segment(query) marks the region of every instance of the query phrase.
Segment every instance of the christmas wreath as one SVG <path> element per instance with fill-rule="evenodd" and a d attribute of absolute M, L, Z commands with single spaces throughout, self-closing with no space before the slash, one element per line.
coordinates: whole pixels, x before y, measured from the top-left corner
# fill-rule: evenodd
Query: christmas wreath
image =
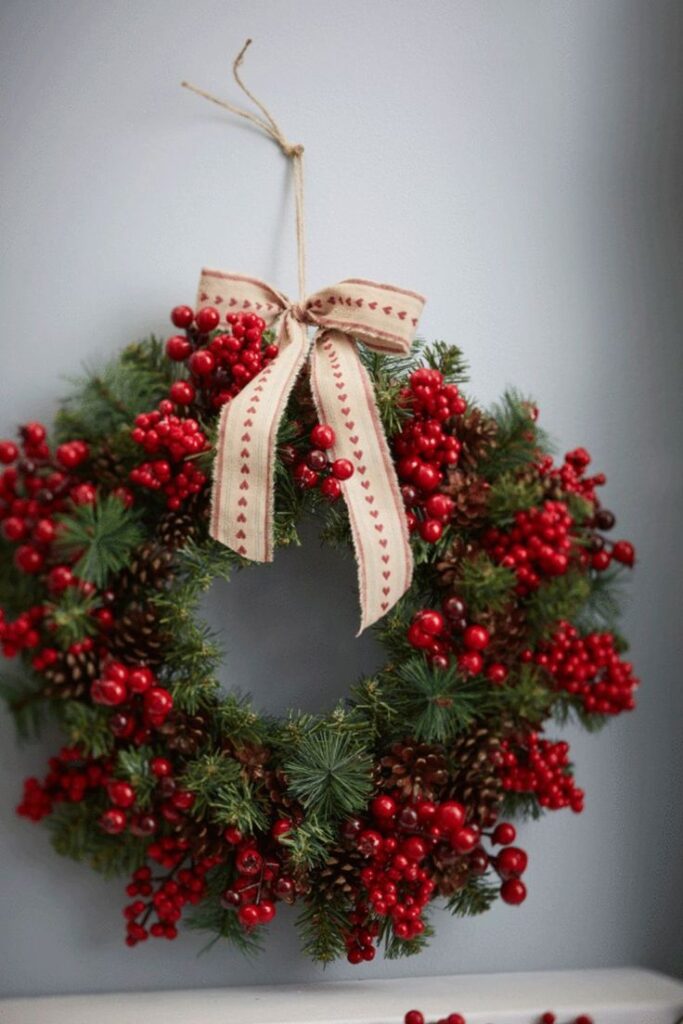
<path fill-rule="evenodd" d="M 126 940 L 131 947 L 151 936 L 173 939 L 185 910 L 190 924 L 252 951 L 281 905 L 297 903 L 303 948 L 315 960 L 371 961 L 380 945 L 389 958 L 420 951 L 431 933 L 426 912 L 439 900 L 455 915 L 481 914 L 499 896 L 510 905 L 524 901 L 527 858 L 508 819 L 562 808 L 583 809 L 566 741 L 553 738 L 553 727 L 573 718 L 592 731 L 633 705 L 636 680 L 615 627 L 618 576 L 635 560 L 631 543 L 605 539 L 615 520 L 597 496 L 605 476 L 587 474 L 591 456 L 581 447 L 554 463 L 532 402 L 511 391 L 489 412 L 467 400 L 462 353 L 442 342 L 398 356 L 367 349 L 361 355 L 399 482 L 415 568 L 409 587 L 375 625 L 387 662 L 324 716 L 293 712 L 281 720 L 262 715 L 216 682 L 221 647 L 198 618 L 198 602 L 213 582 L 253 563 L 214 538 L 209 488 L 220 417 L 283 359 L 283 342 L 258 311 L 215 306 L 205 291 L 196 310 L 179 305 L 170 316 L 177 332 L 163 344 L 154 338 L 129 346 L 110 364 L 80 381 L 57 415 L 52 433 L 35 421 L 22 426 L 18 443 L 0 442 L 0 643 L 19 668 L 2 685 L 21 735 L 35 734 L 45 717 L 56 717 L 67 738 L 42 779 L 28 778 L 17 812 L 34 821 L 47 819 L 55 849 L 104 873 L 129 873 Z M 274 443 L 274 487 L 269 515 L 275 546 L 296 544 L 302 519 L 316 516 L 324 542 L 348 548 L 355 527 L 342 496 L 352 481 L 364 481 L 362 457 L 340 455 L 336 428 L 319 419 L 305 365 L 293 382 Z M 240 479 L 240 461 L 223 466 L 226 487 Z"/>

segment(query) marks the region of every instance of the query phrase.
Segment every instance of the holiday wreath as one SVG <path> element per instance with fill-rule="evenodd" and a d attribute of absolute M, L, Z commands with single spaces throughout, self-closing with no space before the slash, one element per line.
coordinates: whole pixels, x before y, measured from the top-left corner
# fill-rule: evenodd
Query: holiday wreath
<path fill-rule="evenodd" d="M 604 476 L 586 474 L 591 457 L 580 447 L 554 465 L 532 403 L 511 392 L 490 413 L 465 400 L 461 352 L 440 342 L 399 358 L 367 350 L 362 355 L 398 475 L 415 563 L 412 585 L 375 627 L 388 658 L 381 670 L 355 684 L 348 698 L 322 717 L 297 712 L 280 721 L 255 712 L 242 698 L 221 692 L 215 677 L 221 651 L 195 614 L 199 598 L 213 582 L 250 562 L 210 536 L 209 480 L 219 411 L 245 394 L 280 357 L 276 337 L 257 313 L 227 312 L 206 304 L 196 312 L 182 305 L 171 314 L 178 332 L 163 345 L 154 339 L 130 346 L 104 370 L 84 379 L 60 409 L 51 440 L 38 422 L 21 427 L 19 443 L 0 443 L 1 592 L 0 638 L 5 656 L 21 661 L 22 671 L 3 686 L 21 733 L 34 732 L 47 711 L 56 717 L 68 737 L 43 780 L 27 779 L 19 813 L 33 820 L 47 819 L 56 850 L 106 873 L 132 872 L 125 915 L 130 946 L 152 935 L 174 939 L 183 908 L 192 907 L 189 923 L 252 950 L 280 903 L 297 903 L 304 948 L 315 959 L 371 960 L 380 942 L 390 957 L 419 951 L 430 933 L 426 910 L 439 897 L 454 915 L 481 913 L 499 896 L 510 905 L 524 901 L 526 857 L 507 818 L 567 807 L 580 812 L 584 793 L 575 786 L 567 743 L 545 734 L 548 725 L 574 717 L 591 730 L 633 705 L 636 681 L 615 627 L 614 585 L 635 554 L 627 541 L 605 541 L 615 519 L 596 496 Z M 276 545 L 297 544 L 297 525 L 308 515 L 319 516 L 324 541 L 347 547 L 352 533 L 341 490 L 362 468 L 362 457 L 336 458 L 334 430 L 318 420 L 305 368 L 293 387 L 277 436 L 273 528 Z"/>
<path fill-rule="evenodd" d="M 511 392 L 490 412 L 465 400 L 462 354 L 444 343 L 411 348 L 424 300 L 414 293 L 353 278 L 305 299 L 302 146 L 289 143 L 264 105 L 244 86 L 238 70 L 246 45 L 233 65 L 236 82 L 260 112 L 256 115 L 193 89 L 259 127 L 292 159 L 295 173 L 300 302 L 293 303 L 259 279 L 205 270 L 195 308 L 177 306 L 170 315 L 178 334 L 132 345 L 104 369 L 83 379 L 58 413 L 52 437 L 35 421 L 21 427 L 20 442 L 0 441 L 0 644 L 23 668 L 2 687 L 21 734 L 35 733 L 47 714 L 56 717 L 67 737 L 44 779 L 28 778 L 18 812 L 33 820 L 48 819 L 56 850 L 107 874 L 129 872 L 126 942 L 132 946 L 151 936 L 174 939 L 184 909 L 191 907 L 189 923 L 252 951 L 281 903 L 297 903 L 304 950 L 316 960 L 372 961 L 379 944 L 390 957 L 419 952 L 430 933 L 426 910 L 438 898 L 456 915 L 482 913 L 499 896 L 510 905 L 524 901 L 526 857 L 507 818 L 567 807 L 582 810 L 566 742 L 548 737 L 545 725 L 574 717 L 591 730 L 633 705 L 636 680 L 615 627 L 618 573 L 635 560 L 631 543 L 604 539 L 615 520 L 596 494 L 605 477 L 587 474 L 591 456 L 580 447 L 555 466 L 532 403 Z M 298 543 L 297 527 L 306 516 L 319 517 L 323 541 L 356 550 L 362 629 L 373 624 L 388 660 L 325 716 L 294 712 L 282 720 L 258 713 L 238 695 L 222 693 L 216 678 L 221 648 L 197 616 L 198 603 L 215 579 L 272 557 L 274 547 Z"/>

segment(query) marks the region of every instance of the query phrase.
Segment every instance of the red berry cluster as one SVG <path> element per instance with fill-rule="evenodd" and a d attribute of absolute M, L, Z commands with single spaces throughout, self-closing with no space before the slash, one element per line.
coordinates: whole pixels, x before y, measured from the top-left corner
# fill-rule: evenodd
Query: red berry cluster
<path fill-rule="evenodd" d="M 361 871 L 355 907 L 350 916 L 351 929 L 347 936 L 347 958 L 352 964 L 371 959 L 375 956 L 374 939 L 378 936 L 381 918 L 390 921 L 394 935 L 401 940 L 410 940 L 424 931 L 423 911 L 436 890 L 429 858 L 436 853 L 442 861 L 448 858 L 467 858 L 469 870 L 476 874 L 483 874 L 492 866 L 502 878 L 501 896 L 506 903 L 519 904 L 526 898 L 526 889 L 519 878 L 527 866 L 526 853 L 518 849 L 503 850 L 497 857 L 489 855 L 483 848 L 484 833 L 475 824 L 466 824 L 466 807 L 455 801 L 434 802 L 426 800 L 402 802 L 389 795 L 380 795 L 371 802 L 369 820 L 349 819 L 344 826 L 344 837 L 368 861 Z M 508 844 L 514 841 L 515 831 L 512 825 L 501 823 L 489 837 L 494 844 Z"/>
<path fill-rule="evenodd" d="M 228 827 L 223 834 L 226 841 L 233 848 L 235 877 L 230 887 L 222 893 L 221 903 L 224 908 L 235 910 L 240 924 L 247 930 L 269 923 L 276 915 L 276 902 L 280 900 L 289 903 L 293 902 L 296 894 L 296 880 L 286 871 L 282 855 L 275 849 L 260 849 L 254 837 L 244 837 L 235 827 Z M 289 832 L 293 824 L 287 819 L 277 819 L 271 830 L 271 835 L 276 844 L 280 836 Z"/>
<path fill-rule="evenodd" d="M 153 879 L 151 867 L 145 865 L 136 870 L 125 892 L 134 900 L 125 907 L 123 912 L 127 922 L 126 931 L 126 944 L 134 946 L 150 937 L 172 939 L 177 937 L 177 924 L 186 905 L 197 905 L 206 893 L 206 874 L 218 862 L 213 858 L 204 858 L 182 866 L 187 857 L 189 842 L 183 838 L 166 837 L 150 845 L 147 852 L 149 858 L 157 862 L 171 872 L 161 878 Z"/>
<path fill-rule="evenodd" d="M 151 670 L 144 666 L 129 667 L 120 662 L 111 661 L 105 667 L 102 678 L 95 680 L 91 685 L 91 697 L 94 703 L 110 707 L 116 707 L 133 702 L 140 697 L 143 714 L 143 720 L 146 725 L 155 728 L 162 726 L 173 706 L 173 699 L 169 691 L 160 685 Z"/>
<path fill-rule="evenodd" d="M 447 421 L 465 412 L 466 404 L 456 385 L 444 384 L 443 375 L 436 369 L 421 368 L 411 374 L 408 388 L 401 395 L 402 404 L 410 410 L 410 415 L 394 442 L 398 476 L 403 483 L 401 488 L 411 531 L 418 531 L 423 540 L 433 544 L 440 538 L 454 508 L 454 503 L 447 495 L 434 493 L 444 478 L 443 470 L 457 463 L 461 446 L 458 440 L 447 428 Z"/>
<path fill-rule="evenodd" d="M 189 460 L 207 450 L 208 442 L 197 421 L 191 418 L 181 418 L 173 414 L 173 403 L 164 399 L 156 410 L 138 415 L 131 436 L 133 441 L 143 447 L 146 452 L 161 457 L 143 463 L 132 470 L 129 477 L 132 483 L 153 490 L 160 490 L 166 495 L 168 509 L 178 509 L 187 497 L 200 491 L 206 482 L 206 476 Z"/>
<path fill-rule="evenodd" d="M 83 800 L 89 791 L 98 789 L 102 786 L 111 767 L 107 762 L 88 757 L 77 747 L 66 747 L 48 761 L 49 772 L 42 783 L 34 777 L 25 780 L 22 802 L 16 808 L 18 814 L 34 821 L 39 821 L 51 813 L 55 804 L 63 802 L 77 803 Z"/>
<path fill-rule="evenodd" d="M 506 740 L 502 741 L 502 756 L 498 772 L 503 788 L 511 792 L 534 794 L 541 807 L 555 811 L 569 806 L 576 813 L 580 813 L 584 806 L 584 792 L 575 786 L 569 759 L 569 745 L 564 741 L 555 742 L 540 739 L 533 731 L 517 742 Z"/>
<path fill-rule="evenodd" d="M 593 633 L 583 636 L 568 622 L 562 621 L 552 639 L 534 657 L 535 663 L 548 671 L 552 677 L 556 689 L 564 691 L 578 698 L 588 713 L 614 715 L 635 708 L 634 692 L 640 681 L 633 673 L 633 665 L 629 662 L 622 660 L 615 646 L 615 636 L 610 632 Z"/>
<path fill-rule="evenodd" d="M 555 467 L 551 456 L 544 456 L 539 465 L 540 475 L 556 480 L 563 492 L 576 494 L 583 498 L 591 504 L 598 505 L 598 499 L 595 488 L 602 486 L 607 482 L 604 474 L 597 474 L 591 477 L 586 477 L 585 472 L 591 461 L 591 455 L 585 448 L 581 447 L 565 454 L 563 465 Z"/>
<path fill-rule="evenodd" d="M 284 464 L 289 467 L 293 477 L 299 487 L 305 490 L 310 490 L 319 487 L 324 497 L 331 501 L 335 501 L 341 496 L 341 482 L 350 478 L 354 472 L 354 466 L 350 460 L 343 458 L 331 460 L 326 452 L 333 447 L 336 441 L 334 430 L 327 424 L 317 424 L 310 433 L 306 452 L 292 444 L 280 446 L 279 453 Z"/>
<path fill-rule="evenodd" d="M 38 646 L 41 640 L 39 629 L 45 614 L 44 606 L 33 606 L 11 621 L 7 620 L 4 610 L 0 608 L 0 648 L 4 656 L 8 658 L 14 657 L 22 651 L 29 650 Z"/>
<path fill-rule="evenodd" d="M 7 467 L 0 475 L 0 528 L 5 539 L 17 545 L 14 558 L 17 568 L 28 574 L 41 573 L 51 557 L 53 543 L 58 533 L 54 516 L 66 508 L 69 501 L 78 504 L 94 501 L 97 493 L 93 484 L 78 479 L 72 472 L 89 459 L 89 448 L 84 442 L 76 440 L 60 445 L 53 455 L 47 444 L 45 427 L 38 423 L 29 423 L 20 430 L 21 446 L 9 441 L 0 441 L 0 463 Z"/>
<path fill-rule="evenodd" d="M 572 532 L 574 521 L 565 502 L 547 500 L 542 507 L 518 511 L 515 516 L 515 525 L 510 531 L 502 531 L 495 528 L 487 531 L 483 539 L 484 547 L 496 562 L 513 570 L 517 577 L 517 591 L 521 597 L 537 589 L 546 577 L 562 576 L 568 571 L 575 548 Z"/>
<path fill-rule="evenodd" d="M 429 660 L 435 667 L 444 668 L 448 666 L 451 652 L 456 652 L 458 668 L 465 675 L 478 675 L 485 671 L 487 678 L 495 685 L 501 685 L 507 680 L 508 670 L 501 662 L 492 661 L 485 665 L 485 652 L 490 642 L 490 632 L 482 625 L 467 623 L 465 602 L 453 594 L 444 601 L 444 614 L 434 609 L 423 609 L 415 614 L 407 631 L 407 639 L 411 645 L 427 653 Z"/>
<path fill-rule="evenodd" d="M 228 313 L 225 318 L 229 329 L 220 331 L 221 315 L 215 307 L 204 307 L 195 314 L 189 306 L 178 306 L 171 312 L 171 320 L 175 326 L 186 331 L 186 335 L 176 335 L 167 339 L 166 352 L 169 358 L 177 362 L 186 362 L 192 379 L 175 382 L 171 387 L 170 398 L 178 405 L 189 405 L 201 397 L 215 410 L 229 401 L 278 354 L 278 346 L 264 342 L 265 321 L 253 313 Z"/>

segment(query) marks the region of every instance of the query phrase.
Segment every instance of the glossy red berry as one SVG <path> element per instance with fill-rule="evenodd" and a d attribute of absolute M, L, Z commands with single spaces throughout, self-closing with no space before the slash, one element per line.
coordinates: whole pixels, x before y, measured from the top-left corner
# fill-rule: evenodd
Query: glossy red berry
<path fill-rule="evenodd" d="M 220 322 L 220 313 L 213 307 L 207 306 L 197 312 L 195 319 L 196 325 L 200 333 L 204 334 L 209 333 L 215 329 Z"/>
<path fill-rule="evenodd" d="M 505 881 L 501 887 L 500 894 L 503 901 L 511 905 L 519 905 L 526 899 L 527 891 L 525 884 L 519 878 L 513 878 Z"/>
<path fill-rule="evenodd" d="M 524 850 L 516 847 L 508 846 L 499 853 L 496 859 L 496 866 L 498 871 L 502 878 L 510 878 L 518 876 L 524 873 L 528 864 L 528 856 Z"/>
<path fill-rule="evenodd" d="M 438 805 L 434 818 L 435 823 L 442 831 L 450 833 L 458 831 L 462 828 L 465 822 L 466 812 L 462 804 L 454 801 L 447 801 Z"/>
<path fill-rule="evenodd" d="M 556 1024 L 557 1018 L 555 1014 L 551 1011 L 547 1011 L 541 1015 L 539 1024 Z"/>
<path fill-rule="evenodd" d="M 511 823 L 501 822 L 494 830 L 492 836 L 492 842 L 495 844 L 506 846 L 514 842 L 516 838 L 516 829 Z"/>
<path fill-rule="evenodd" d="M 174 326 L 183 329 L 185 329 L 190 326 L 194 318 L 194 313 L 191 307 L 184 305 L 180 305 L 173 308 L 171 312 L 171 320 Z"/>
<path fill-rule="evenodd" d="M 493 663 L 486 669 L 486 676 L 489 681 L 495 685 L 502 685 L 506 680 L 508 676 L 508 670 L 502 663 Z"/>
<path fill-rule="evenodd" d="M 455 505 L 454 501 L 448 495 L 442 494 L 432 494 L 424 505 L 429 516 L 441 520 L 447 520 L 452 513 Z"/>
<path fill-rule="evenodd" d="M 171 711 L 173 704 L 173 700 L 171 695 L 166 689 L 159 687 L 153 687 L 145 692 L 143 699 L 144 701 L 145 710 L 149 713 L 156 716 L 165 716 Z"/>
<path fill-rule="evenodd" d="M 489 631 L 485 627 L 478 625 L 471 625 L 466 628 L 463 634 L 463 641 L 466 648 L 473 651 L 482 651 L 489 645 L 490 639 Z"/>
<path fill-rule="evenodd" d="M 414 619 L 414 623 L 418 626 L 421 631 L 427 633 L 431 636 L 439 636 L 444 633 L 446 626 L 445 617 L 439 612 L 432 609 L 426 609 L 417 613 Z"/>
<path fill-rule="evenodd" d="M 354 472 L 353 464 L 347 459 L 337 459 L 331 463 L 331 471 L 334 477 L 339 480 L 344 481 L 350 478 Z"/>
<path fill-rule="evenodd" d="M 341 495 L 341 483 L 333 476 L 328 476 L 323 479 L 320 485 L 321 492 L 328 500 L 333 502 L 339 499 Z"/>
<path fill-rule="evenodd" d="M 150 771 L 158 778 L 163 778 L 171 776 L 173 773 L 173 767 L 171 762 L 166 758 L 158 756 L 151 759 L 150 764 Z"/>
<path fill-rule="evenodd" d="M 173 383 L 170 389 L 169 394 L 172 401 L 178 405 L 189 405 L 194 401 L 196 394 L 195 389 L 190 381 L 181 380 Z"/>
<path fill-rule="evenodd" d="M 462 854 L 471 852 L 479 843 L 479 834 L 475 829 L 470 826 L 466 826 L 451 834 L 450 842 L 453 849 Z"/>
<path fill-rule="evenodd" d="M 615 542 L 612 548 L 612 557 L 617 561 L 629 567 L 633 566 L 635 561 L 635 548 L 629 541 L 623 540 Z"/>
<path fill-rule="evenodd" d="M 107 792 L 111 802 L 120 808 L 129 808 L 135 803 L 136 797 L 135 792 L 132 786 L 124 781 L 116 780 L 112 780 L 107 787 Z"/>
<path fill-rule="evenodd" d="M 599 571 L 605 571 L 609 566 L 611 562 L 611 555 L 607 550 L 603 549 L 594 553 L 591 558 L 591 565 L 594 570 Z"/>
<path fill-rule="evenodd" d="M 419 532 L 422 539 L 429 543 L 435 543 L 439 540 L 443 533 L 443 524 L 437 519 L 430 518 L 421 522 L 419 526 Z"/>
<path fill-rule="evenodd" d="M 376 819 L 385 820 L 389 820 L 393 818 L 397 811 L 397 803 L 393 798 L 387 795 L 381 795 L 374 798 L 371 804 L 371 811 Z"/>
<path fill-rule="evenodd" d="M 193 347 L 189 340 L 184 336 L 180 335 L 176 335 L 167 339 L 165 348 L 166 354 L 171 361 L 181 362 L 187 359 L 193 353 Z"/>
<path fill-rule="evenodd" d="M 201 377 L 210 375 L 214 371 L 216 364 L 214 355 L 207 349 L 200 349 L 192 354 L 188 361 L 188 366 L 192 373 Z"/>
<path fill-rule="evenodd" d="M 240 907 L 238 911 L 238 918 L 243 927 L 247 928 L 251 928 L 259 923 L 259 914 L 258 907 L 253 904 L 247 904 Z"/>
<path fill-rule="evenodd" d="M 15 554 L 15 565 L 22 571 L 28 574 L 36 574 L 42 569 L 44 562 L 44 556 L 39 550 L 29 545 L 22 545 L 17 550 Z"/>
<path fill-rule="evenodd" d="M 8 440 L 0 441 L 0 463 L 8 465 L 16 461 L 19 456 L 19 447 L 13 442 Z"/>
<path fill-rule="evenodd" d="M 126 827 L 127 821 L 125 813 L 119 809 L 113 808 L 104 812 L 99 821 L 100 827 L 106 832 L 113 835 L 121 833 Z"/>
<path fill-rule="evenodd" d="M 409 1010 L 404 1017 L 404 1024 L 425 1024 L 425 1019 L 423 1014 L 418 1010 Z"/>
<path fill-rule="evenodd" d="M 331 426 L 323 424 L 317 424 L 311 432 L 310 438 L 314 447 L 325 450 L 331 448 L 335 442 L 335 432 Z"/>
<path fill-rule="evenodd" d="M 264 924 L 268 923 L 275 917 L 276 911 L 275 904 L 269 900 L 263 900 L 257 905 L 258 915 L 258 924 Z"/>

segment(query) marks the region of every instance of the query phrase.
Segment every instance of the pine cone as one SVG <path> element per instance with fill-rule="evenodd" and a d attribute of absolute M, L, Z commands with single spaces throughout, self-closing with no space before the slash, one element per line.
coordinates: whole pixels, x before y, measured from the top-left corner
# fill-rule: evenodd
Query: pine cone
<path fill-rule="evenodd" d="M 449 798 L 461 802 L 468 810 L 468 821 L 486 827 L 492 823 L 501 805 L 504 793 L 496 771 L 501 755 L 501 742 L 499 737 L 492 734 L 486 727 L 482 726 L 474 732 L 465 734 L 455 740 L 448 752 L 450 772 Z"/>
<path fill-rule="evenodd" d="M 233 756 L 243 765 L 244 773 L 250 781 L 254 782 L 263 781 L 266 777 L 266 766 L 271 757 L 271 751 L 266 748 L 258 746 L 247 746 L 235 747 L 231 744 Z"/>
<path fill-rule="evenodd" d="M 486 516 L 490 486 L 483 478 L 456 468 L 452 468 L 447 471 L 446 481 L 440 486 L 440 491 L 452 498 L 455 504 L 451 520 L 454 525 L 468 528 Z"/>
<path fill-rule="evenodd" d="M 469 877 L 471 869 L 468 857 L 462 855 L 450 848 L 449 844 L 439 843 L 431 855 L 432 865 L 431 876 L 436 885 L 438 894 L 445 897 L 450 896 L 465 886 Z"/>
<path fill-rule="evenodd" d="M 185 820 L 178 830 L 178 835 L 188 840 L 189 844 L 189 853 L 194 860 L 201 860 L 205 858 L 214 857 L 218 858 L 224 855 L 226 848 L 226 844 L 222 834 L 222 829 L 215 825 L 204 821 L 196 821 L 193 817 Z"/>
<path fill-rule="evenodd" d="M 160 518 L 156 530 L 156 538 L 162 547 L 171 551 L 182 547 L 189 541 L 195 538 L 200 533 L 200 524 L 195 516 L 184 511 L 170 511 L 163 514 Z"/>
<path fill-rule="evenodd" d="M 110 649 L 128 663 L 141 663 L 153 668 L 163 663 L 167 638 L 160 629 L 155 609 L 150 605 L 132 603 L 119 616 L 110 638 Z"/>
<path fill-rule="evenodd" d="M 159 730 L 166 738 L 169 749 L 174 750 L 185 756 L 193 756 L 205 744 L 209 735 L 209 721 L 201 714 L 190 715 L 178 710 L 173 710 Z"/>
<path fill-rule="evenodd" d="M 459 464 L 462 468 L 468 471 L 475 469 L 477 465 L 497 445 L 497 425 L 495 420 L 484 413 L 481 409 L 473 408 L 452 422 L 452 430 L 461 445 Z"/>
<path fill-rule="evenodd" d="M 421 796 L 432 800 L 436 793 L 444 787 L 448 781 L 447 764 L 443 747 L 407 740 L 393 744 L 388 754 L 380 760 L 377 784 L 388 791 L 398 788 L 403 798 L 413 798 Z"/>
<path fill-rule="evenodd" d="M 367 864 L 367 859 L 362 856 L 358 850 L 338 846 L 332 849 L 323 867 L 315 874 L 314 881 L 315 889 L 325 900 L 330 901 L 341 895 L 353 900 L 358 891 L 360 883 L 360 872 Z"/>
<path fill-rule="evenodd" d="M 263 774 L 263 784 L 270 802 L 276 810 L 280 810 L 283 816 L 291 818 L 295 823 L 299 823 L 304 817 L 302 806 L 288 793 L 288 780 L 282 768 L 266 769 Z"/>
<path fill-rule="evenodd" d="M 173 552 L 156 540 L 152 539 L 145 542 L 136 549 L 127 567 L 119 574 L 117 588 L 118 593 L 126 593 L 137 597 L 143 592 L 152 590 L 161 591 L 169 586 L 173 578 Z"/>
<path fill-rule="evenodd" d="M 53 698 L 74 699 L 83 696 L 89 688 L 91 682 L 95 680 L 99 674 L 99 658 L 95 650 L 88 650 L 76 654 L 70 651 L 60 654 L 58 659 L 43 671 L 47 684 L 43 691 L 45 696 Z"/>
<path fill-rule="evenodd" d="M 457 536 L 450 545 L 440 561 L 436 562 L 437 582 L 441 587 L 450 587 L 457 581 L 459 574 L 459 568 L 462 560 L 474 554 L 475 548 L 473 544 Z"/>
<path fill-rule="evenodd" d="M 91 461 L 91 477 L 108 487 L 114 488 L 126 480 L 128 473 L 123 459 L 112 450 L 110 446 L 105 443 L 94 455 Z"/>
<path fill-rule="evenodd" d="M 484 626 L 489 631 L 490 639 L 486 652 L 487 656 L 494 660 L 500 660 L 506 663 L 515 658 L 528 646 L 526 617 L 522 608 L 516 602 L 512 602 L 502 610 L 481 612 L 477 615 L 477 623 Z"/>

